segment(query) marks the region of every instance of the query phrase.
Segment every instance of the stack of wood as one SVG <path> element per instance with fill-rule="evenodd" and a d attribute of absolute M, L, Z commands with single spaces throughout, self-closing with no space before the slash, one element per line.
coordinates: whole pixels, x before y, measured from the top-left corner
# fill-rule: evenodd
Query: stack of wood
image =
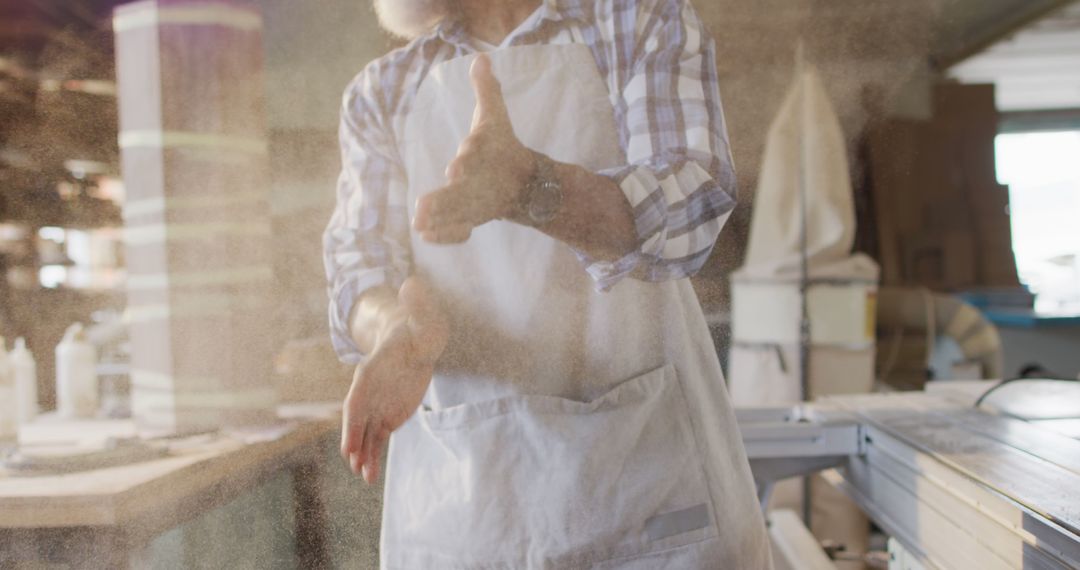
<path fill-rule="evenodd" d="M 871 253 L 881 262 L 883 285 L 920 286 L 944 292 L 980 288 L 1014 288 L 1019 286 L 1012 243 L 1007 186 L 1000 185 L 996 180 L 995 145 L 999 118 L 992 85 L 943 84 L 937 87 L 934 96 L 934 116 L 929 122 L 901 119 L 883 121 L 869 128 L 867 136 L 868 197 L 873 224 L 859 224 L 873 229 Z"/>

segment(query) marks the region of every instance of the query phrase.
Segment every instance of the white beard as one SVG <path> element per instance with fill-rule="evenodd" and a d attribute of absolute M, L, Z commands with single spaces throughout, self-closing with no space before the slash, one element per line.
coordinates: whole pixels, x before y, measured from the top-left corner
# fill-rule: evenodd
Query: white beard
<path fill-rule="evenodd" d="M 393 35 L 407 39 L 413 39 L 431 30 L 435 25 L 449 14 L 451 0 L 374 0 L 374 6 L 381 26 Z"/>

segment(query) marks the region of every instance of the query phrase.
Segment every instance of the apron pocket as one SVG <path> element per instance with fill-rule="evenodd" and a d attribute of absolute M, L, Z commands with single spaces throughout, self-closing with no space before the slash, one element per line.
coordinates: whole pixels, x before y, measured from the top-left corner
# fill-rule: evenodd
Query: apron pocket
<path fill-rule="evenodd" d="M 622 383 L 588 403 L 548 396 L 518 396 L 430 411 L 421 409 L 398 434 L 398 458 L 388 479 L 383 557 L 389 567 L 488 568 L 571 568 L 613 558 L 632 557 L 707 539 L 717 534 L 699 450 L 675 368 L 669 365 Z"/>

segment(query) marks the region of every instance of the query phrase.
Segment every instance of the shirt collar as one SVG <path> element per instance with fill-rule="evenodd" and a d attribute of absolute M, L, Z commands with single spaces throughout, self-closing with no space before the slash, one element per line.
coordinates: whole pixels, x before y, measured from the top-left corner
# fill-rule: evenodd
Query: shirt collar
<path fill-rule="evenodd" d="M 458 17 L 452 16 L 446 18 L 437 25 L 436 32 L 436 36 L 443 41 L 456 46 L 469 45 L 469 38 L 464 25 Z"/>
<path fill-rule="evenodd" d="M 550 20 L 556 22 L 564 20 L 574 20 L 583 21 L 585 18 L 585 8 L 583 4 L 588 0 L 543 0 L 541 20 Z"/>

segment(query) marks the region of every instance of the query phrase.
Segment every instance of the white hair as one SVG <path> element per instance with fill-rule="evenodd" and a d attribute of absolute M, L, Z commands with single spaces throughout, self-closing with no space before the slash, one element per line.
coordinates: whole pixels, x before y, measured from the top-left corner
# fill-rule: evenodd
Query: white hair
<path fill-rule="evenodd" d="M 429 31 L 450 14 L 453 0 L 374 0 L 374 6 L 381 26 L 395 36 L 407 39 L 413 39 Z"/>

